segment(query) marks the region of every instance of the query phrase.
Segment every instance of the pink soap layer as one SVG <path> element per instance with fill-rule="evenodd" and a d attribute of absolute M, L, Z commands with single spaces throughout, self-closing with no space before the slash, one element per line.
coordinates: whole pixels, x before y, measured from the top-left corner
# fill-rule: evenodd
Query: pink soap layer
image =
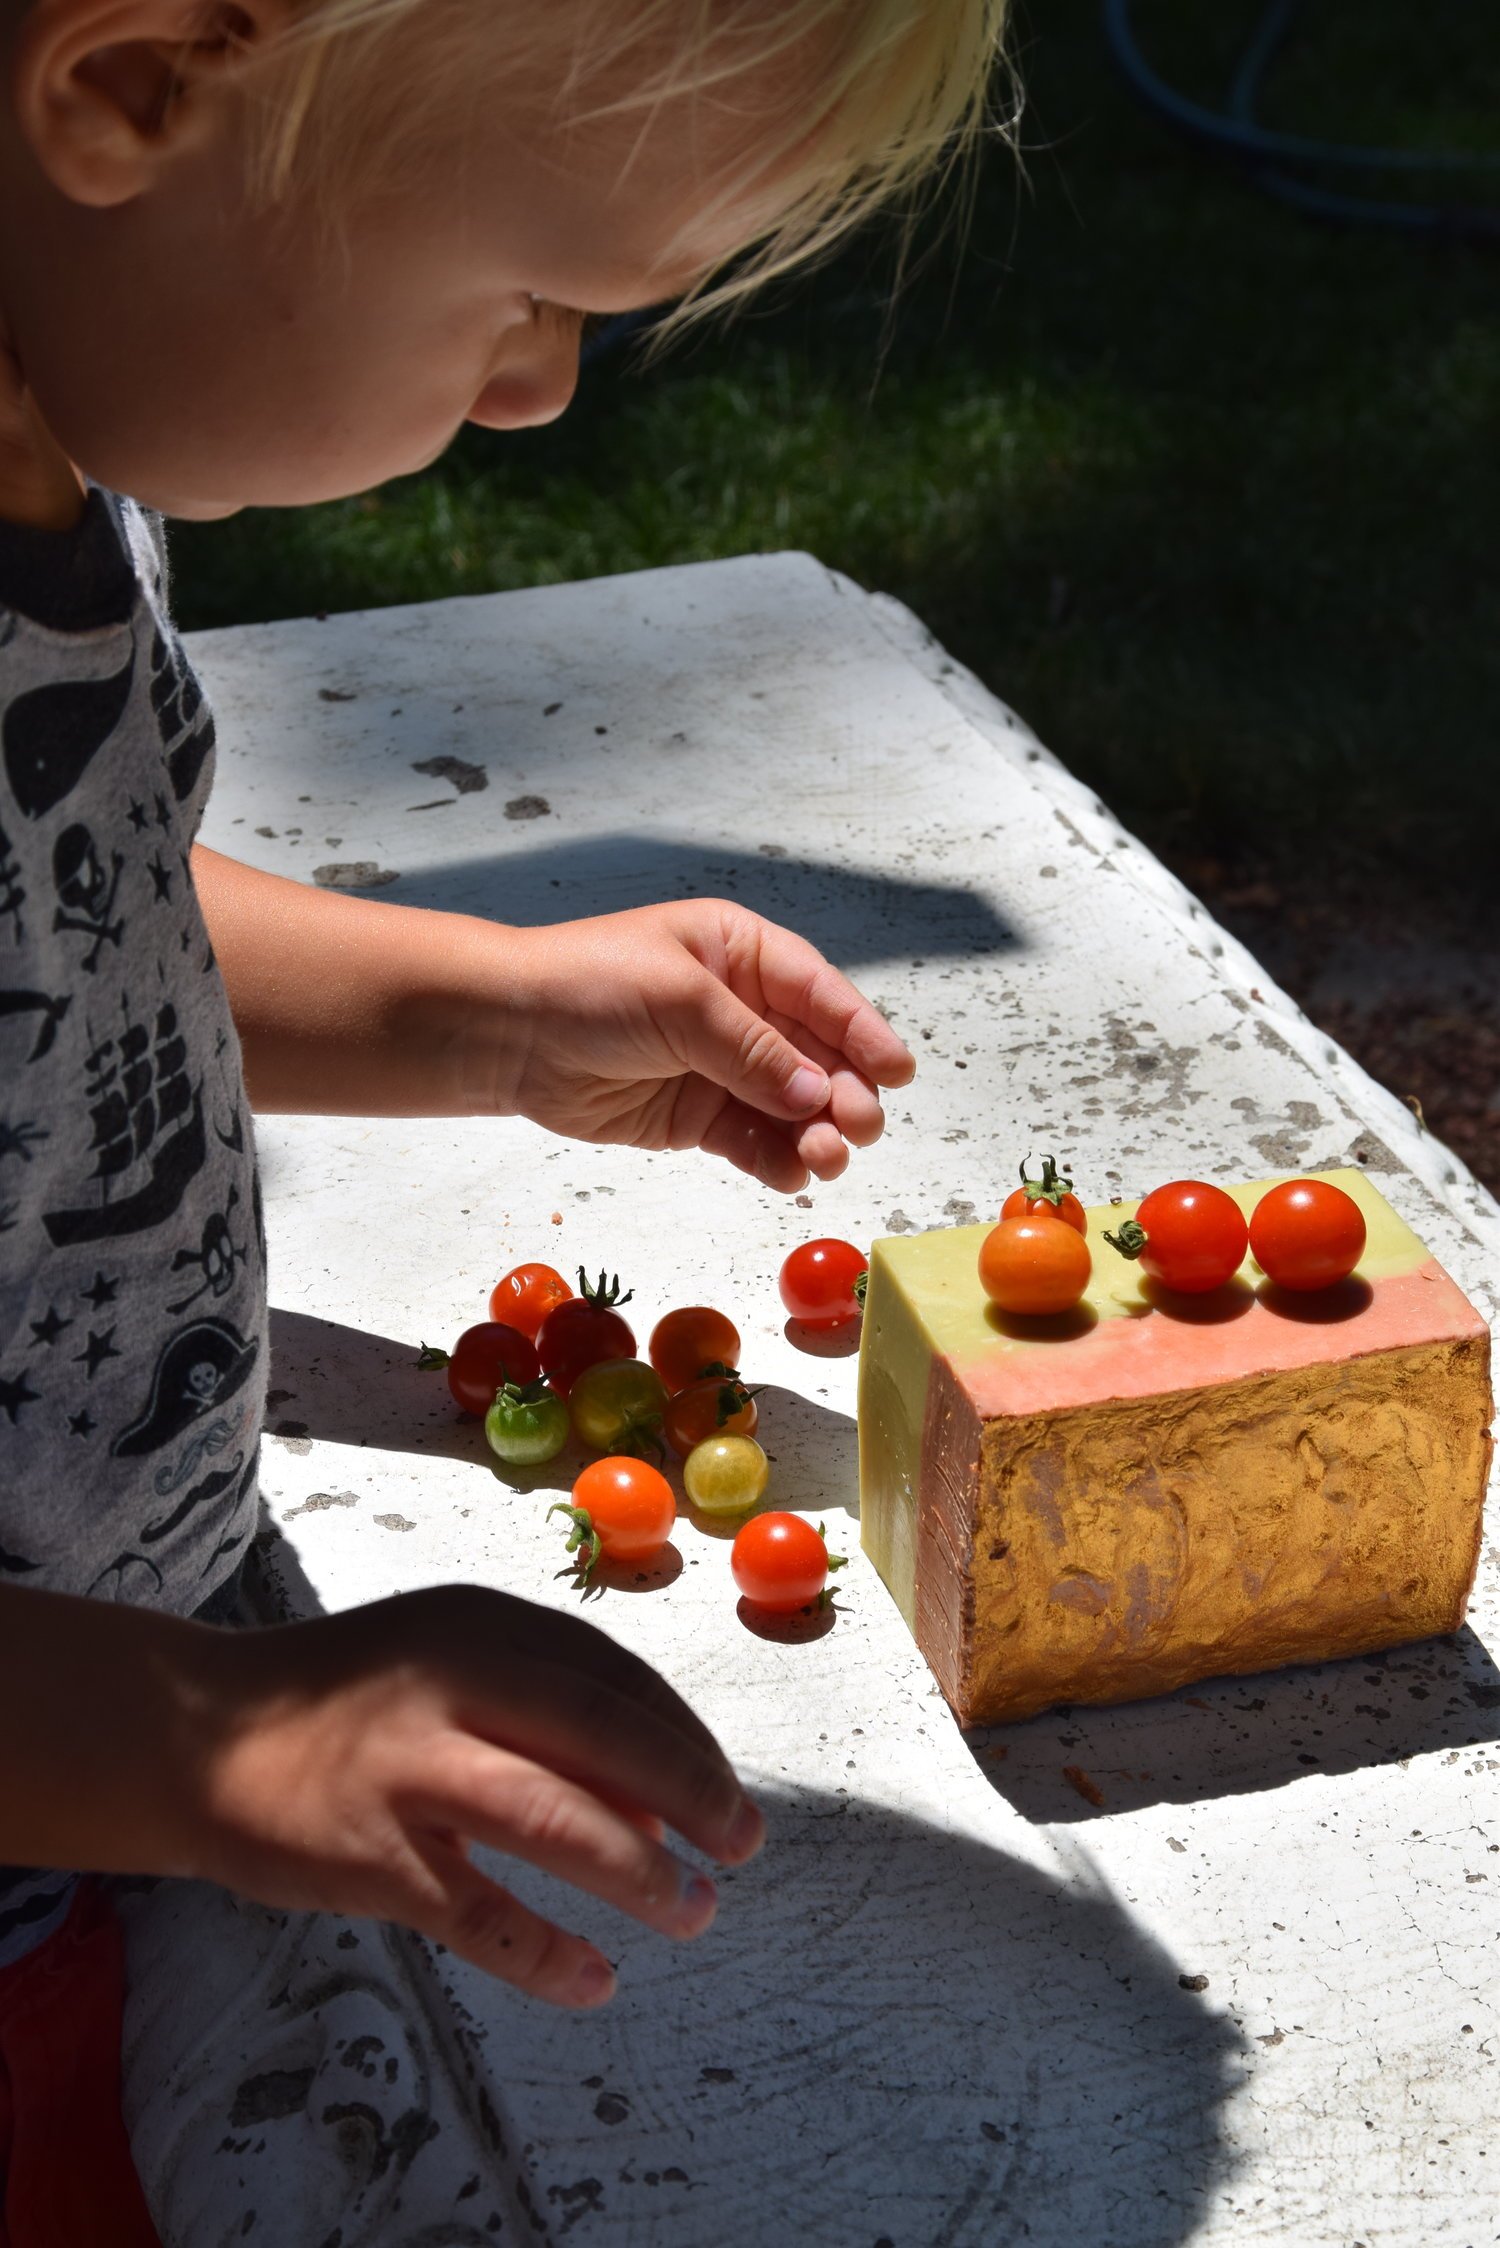
<path fill-rule="evenodd" d="M 991 1314 L 998 1327 L 995 1349 L 952 1356 L 952 1372 L 981 1419 L 1070 1409 L 1116 1399 L 1158 1395 L 1442 1340 L 1457 1340 L 1486 1333 L 1485 1323 L 1437 1262 L 1430 1257 L 1412 1269 L 1369 1282 L 1357 1279 L 1323 1295 L 1293 1298 L 1243 1289 L 1235 1316 L 1222 1317 L 1223 1306 L 1150 1308 L 1138 1316 L 1102 1319 L 1089 1330 L 1048 1338 L 1045 1322 L 1034 1324 L 1035 1347 L 1006 1347 L 1002 1334 L 1014 1339 L 1028 1332 L 1022 1323 Z"/>

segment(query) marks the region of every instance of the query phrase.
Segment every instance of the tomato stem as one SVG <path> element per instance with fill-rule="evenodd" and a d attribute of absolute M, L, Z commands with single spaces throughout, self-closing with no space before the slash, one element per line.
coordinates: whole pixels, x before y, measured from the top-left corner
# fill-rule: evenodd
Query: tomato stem
<path fill-rule="evenodd" d="M 538 1403 L 553 1394 L 548 1381 L 543 1375 L 522 1386 L 512 1381 L 505 1382 L 497 1393 L 497 1400 L 501 1398 L 512 1405 L 530 1405 Z"/>
<path fill-rule="evenodd" d="M 1133 1219 L 1127 1219 L 1121 1223 L 1117 1233 L 1104 1232 L 1102 1238 L 1120 1254 L 1131 1262 L 1138 1259 L 1147 1245 L 1148 1237 L 1146 1231 Z"/>
<path fill-rule="evenodd" d="M 857 1304 L 862 1311 L 865 1303 L 869 1276 L 867 1267 L 853 1281 L 851 1291 Z"/>
<path fill-rule="evenodd" d="M 1073 1191 L 1074 1182 L 1071 1177 L 1060 1174 L 1053 1155 L 1043 1155 L 1040 1179 L 1031 1179 L 1028 1169 L 1030 1155 L 1020 1165 L 1020 1180 L 1029 1203 L 1045 1199 L 1056 1209 L 1066 1195 Z"/>
<path fill-rule="evenodd" d="M 588 1510 L 576 1507 L 566 1502 L 557 1502 L 548 1509 L 548 1518 L 560 1512 L 567 1516 L 572 1526 L 565 1549 L 568 1554 L 576 1554 L 581 1583 L 586 1586 L 602 1553 L 602 1547 Z"/>
<path fill-rule="evenodd" d="M 442 1370 L 450 1364 L 450 1354 L 439 1347 L 426 1345 L 424 1341 L 420 1346 L 417 1362 L 418 1368 L 425 1371 Z"/>
<path fill-rule="evenodd" d="M 592 1308 L 603 1310 L 613 1309 L 633 1299 L 633 1289 L 621 1293 L 618 1273 L 611 1278 L 601 1269 L 597 1284 L 590 1285 L 584 1269 L 581 1265 L 578 1269 L 580 1295 Z"/>

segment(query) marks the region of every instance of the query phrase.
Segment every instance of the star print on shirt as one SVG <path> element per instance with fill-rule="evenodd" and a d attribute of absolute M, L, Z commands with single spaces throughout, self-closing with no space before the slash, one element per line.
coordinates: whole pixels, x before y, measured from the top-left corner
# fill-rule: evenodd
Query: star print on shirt
<path fill-rule="evenodd" d="M 79 1291 L 81 1297 L 92 1305 L 95 1310 L 114 1302 L 118 1291 L 119 1281 L 106 1279 L 102 1272 L 97 1271 L 90 1287 Z"/>
<path fill-rule="evenodd" d="M 163 796 L 158 793 L 155 798 L 155 824 L 165 833 L 170 832 L 172 823 L 171 813 Z"/>
<path fill-rule="evenodd" d="M 0 1409 L 7 1414 L 12 1425 L 17 1424 L 21 1407 L 39 1400 L 41 1393 L 32 1389 L 24 1373 L 14 1380 L 0 1376 Z"/>
<path fill-rule="evenodd" d="M 138 802 L 132 800 L 128 816 L 132 827 L 138 832 L 143 832 L 148 824 L 148 816 L 145 806 Z"/>
<path fill-rule="evenodd" d="M 75 1323 L 73 1318 L 60 1316 L 55 1306 L 51 1306 L 42 1320 L 30 1322 L 34 1339 L 33 1348 L 38 1342 L 52 1347 L 60 1333 Z"/>
<path fill-rule="evenodd" d="M 50 1130 L 29 1122 L 14 1126 L 7 1121 L 0 1121 L 0 1157 L 16 1153 L 27 1163 L 32 1161 L 32 1147 L 51 1137 Z"/>
<path fill-rule="evenodd" d="M 172 870 L 162 865 L 158 852 L 148 864 L 147 870 L 152 879 L 156 902 L 170 902 L 171 892 Z"/>
<path fill-rule="evenodd" d="M 70 1416 L 68 1424 L 71 1431 L 75 1436 L 86 1440 L 100 1424 L 84 1407 L 77 1413 Z"/>
<path fill-rule="evenodd" d="M 112 1326 L 101 1334 L 90 1331 L 84 1350 L 75 1355 L 74 1362 L 85 1364 L 88 1379 L 92 1380 L 100 1365 L 107 1359 L 122 1355 L 114 1346 L 112 1339 L 116 1329 Z"/>

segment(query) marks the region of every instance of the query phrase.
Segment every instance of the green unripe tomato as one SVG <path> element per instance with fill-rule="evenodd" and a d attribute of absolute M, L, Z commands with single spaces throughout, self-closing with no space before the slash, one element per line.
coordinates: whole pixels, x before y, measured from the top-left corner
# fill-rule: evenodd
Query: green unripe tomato
<path fill-rule="evenodd" d="M 568 1408 L 574 1431 L 585 1445 L 604 1454 L 643 1454 L 650 1449 L 661 1455 L 661 1419 L 669 1397 L 664 1382 L 652 1367 L 636 1359 L 610 1359 L 593 1364 L 578 1374 L 570 1392 Z"/>
<path fill-rule="evenodd" d="M 531 1466 L 545 1463 L 559 1455 L 567 1440 L 570 1425 L 567 1408 L 542 1379 L 523 1386 L 508 1382 L 498 1392 L 485 1417 L 485 1436 L 493 1452 L 509 1466 Z"/>
<path fill-rule="evenodd" d="M 744 1513 L 758 1502 L 769 1484 L 769 1460 L 755 1439 L 739 1435 L 724 1435 L 708 1439 L 690 1451 L 683 1468 L 684 1485 L 691 1500 L 703 1513 L 726 1516 Z"/>

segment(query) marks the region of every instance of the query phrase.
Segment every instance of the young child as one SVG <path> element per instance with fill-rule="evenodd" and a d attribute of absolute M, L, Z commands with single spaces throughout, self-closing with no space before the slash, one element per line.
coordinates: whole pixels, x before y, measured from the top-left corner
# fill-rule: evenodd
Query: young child
<path fill-rule="evenodd" d="M 576 1138 L 708 1151 L 783 1192 L 833 1175 L 883 1127 L 878 1088 L 905 1083 L 912 1060 L 872 1007 L 806 942 L 729 903 L 699 900 L 534 930 L 327 894 L 241 867 L 193 843 L 212 769 L 214 727 L 168 619 L 154 520 L 349 494 L 434 460 L 465 419 L 508 430 L 553 418 L 573 394 L 581 319 L 675 299 L 714 303 L 816 251 L 974 132 L 1004 0 L 350 0 L 0 0 L 0 1501 L 0 1859 L 0 2102 L 0 2242 L 22 2248 L 56 2118 L 100 2146 L 77 2101 L 110 2090 L 120 1939 L 100 1890 L 44 1868 L 202 1876 L 265 1904 L 401 1921 L 529 1993 L 575 2008 L 607 2000 L 614 1974 L 597 1947 L 529 1911 L 469 1861 L 472 1842 L 530 1860 L 679 1940 L 710 1924 L 715 1887 L 669 1849 L 666 1828 L 728 1865 L 759 1848 L 763 1823 L 714 1741 L 662 1679 L 586 1624 L 489 1591 L 454 1587 L 278 1629 L 225 1630 L 255 1518 L 256 1439 L 266 1376 L 266 1280 L 249 1108 L 522 1116 Z M 68 2079 L 46 2021 L 73 2005 Z M 108 2228 L 57 2235 L 134 2241 L 117 2194 Z"/>

